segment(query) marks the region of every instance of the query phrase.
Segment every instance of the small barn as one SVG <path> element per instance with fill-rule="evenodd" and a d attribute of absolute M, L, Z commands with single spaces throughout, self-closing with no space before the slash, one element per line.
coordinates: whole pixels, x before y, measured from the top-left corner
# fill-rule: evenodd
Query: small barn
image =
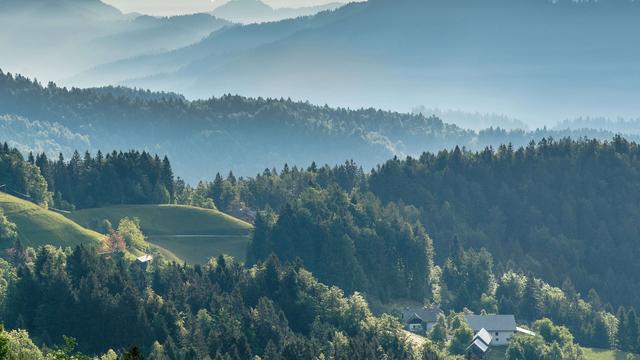
<path fill-rule="evenodd" d="M 407 330 L 416 333 L 424 333 L 430 331 L 436 323 L 439 316 L 444 315 L 443 311 L 436 307 L 424 307 L 420 308 L 405 308 L 401 314 L 401 320 L 406 329 Z"/>
<path fill-rule="evenodd" d="M 146 269 L 148 266 L 153 260 L 153 256 L 146 254 L 142 256 L 136 258 L 136 263 Z"/>
<path fill-rule="evenodd" d="M 487 330 L 483 328 L 476 333 L 471 343 L 466 350 L 466 358 L 472 360 L 480 359 L 484 359 L 486 354 L 490 351 L 491 341 L 492 343 L 492 337 Z"/>

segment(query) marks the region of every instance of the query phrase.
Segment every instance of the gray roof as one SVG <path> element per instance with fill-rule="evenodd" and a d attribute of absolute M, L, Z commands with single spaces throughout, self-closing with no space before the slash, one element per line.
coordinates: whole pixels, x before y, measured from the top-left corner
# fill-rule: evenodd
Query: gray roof
<path fill-rule="evenodd" d="M 468 349 L 475 346 L 477 348 L 483 353 L 486 353 L 489 347 L 488 345 L 484 343 L 481 339 L 477 338 L 478 339 L 475 339 L 467 349 Z"/>
<path fill-rule="evenodd" d="M 482 328 L 474 337 L 474 340 L 479 339 L 487 345 L 491 345 L 490 344 L 492 340 L 492 337 L 486 329 Z"/>
<path fill-rule="evenodd" d="M 514 315 L 465 315 L 464 317 L 466 321 L 473 330 L 477 332 L 484 328 L 485 329 L 490 332 L 501 331 L 516 331 L 516 324 Z"/>
<path fill-rule="evenodd" d="M 439 316 L 444 314 L 442 310 L 436 307 L 432 308 L 422 307 L 424 308 L 408 308 L 402 310 L 401 319 L 404 323 L 408 323 L 412 318 L 416 317 L 423 322 L 428 323 L 436 322 Z"/>

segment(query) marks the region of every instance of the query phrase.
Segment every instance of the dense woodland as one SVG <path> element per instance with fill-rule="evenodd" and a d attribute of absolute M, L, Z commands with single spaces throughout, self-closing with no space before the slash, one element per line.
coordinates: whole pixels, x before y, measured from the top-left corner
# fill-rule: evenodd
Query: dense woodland
<path fill-rule="evenodd" d="M 557 141 L 545 140 L 518 149 L 507 145 L 478 152 L 467 152 L 457 149 L 436 154 L 425 153 L 418 159 L 392 160 L 375 170 L 368 179 L 370 188 L 383 202 L 402 201 L 421 209 L 423 222 L 443 256 L 451 239 L 456 236 L 465 243 L 477 248 L 485 247 L 503 264 L 511 263 L 515 268 L 531 271 L 552 283 L 561 284 L 569 278 L 583 294 L 593 287 L 611 303 L 639 306 L 640 288 L 636 274 L 640 272 L 636 259 L 640 255 L 636 240 L 640 234 L 640 225 L 636 220 L 640 211 L 640 149 L 637 144 L 616 136 L 612 141 L 604 143 L 593 140 L 574 141 L 567 139 Z"/>
<path fill-rule="evenodd" d="M 305 169 L 285 166 L 280 172 L 272 168 L 253 178 L 217 177 L 210 183 L 202 183 L 198 187 L 204 195 L 213 198 L 219 209 L 228 210 L 237 201 L 256 209 L 273 209 L 279 214 L 292 207 L 307 190 L 337 187 L 348 194 L 371 192 L 385 204 L 412 205 L 419 213 L 419 219 L 433 239 L 437 263 L 442 263 L 448 257 L 449 245 L 455 237 L 470 247 L 488 249 L 501 267 L 508 267 L 531 272 L 559 286 L 568 279 L 585 295 L 592 288 L 607 295 L 607 300 L 615 305 L 638 305 L 634 276 L 638 249 L 633 243 L 640 230 L 637 224 L 640 164 L 640 150 L 636 143 L 617 137 L 607 142 L 592 140 L 545 140 L 518 148 L 508 145 L 475 153 L 461 149 L 424 154 L 419 158 L 393 159 L 367 174 L 353 162 L 333 167 L 312 165 Z"/>
<path fill-rule="evenodd" d="M 77 151 L 67 162 L 61 153 L 56 161 L 49 160 L 45 153 L 35 156 L 29 155 L 28 162 L 36 165 L 47 181 L 49 191 L 54 194 L 54 202 L 55 206 L 66 209 L 99 207 L 117 204 L 167 204 L 173 201 L 174 193 L 173 189 L 174 179 L 170 161 L 165 157 L 161 159 L 146 152 L 131 151 L 127 152 L 114 152 L 104 155 L 99 151 L 94 158 L 87 152 L 82 158 Z"/>
<path fill-rule="evenodd" d="M 323 354 L 338 359 L 369 359 L 373 358 L 406 359 L 415 358 L 408 342 L 399 335 L 399 322 L 388 316 L 374 317 L 361 295 L 345 297 L 342 291 L 318 283 L 311 274 L 298 265 L 282 265 L 273 257 L 249 270 L 221 256 L 205 266 L 189 267 L 175 264 L 145 269 L 115 254 L 106 258 L 82 247 L 68 253 L 46 246 L 24 263 L 18 263 L 16 271 L 8 276 L 15 278 L 6 300 L 6 308 L 2 317 L 8 326 L 28 329 L 32 338 L 49 346 L 62 343 L 64 334 L 78 339 L 79 350 L 91 354 L 107 352 L 109 348 L 120 352 L 137 344 L 141 354 L 150 359 L 195 359 L 214 358 L 249 359 L 256 355 L 266 359 L 311 359 Z"/>
<path fill-rule="evenodd" d="M 0 146 L 0 191 L 11 192 L 23 197 L 29 198 L 34 202 L 41 205 L 48 205 L 51 201 L 51 195 L 48 189 L 46 180 L 41 174 L 38 168 L 32 163 L 25 161 L 23 154 L 17 149 L 9 147 L 7 143 Z"/>
<path fill-rule="evenodd" d="M 382 299 L 407 294 L 397 288 L 382 285 L 394 275 L 408 281 L 412 274 L 403 265 L 405 256 L 396 251 L 397 239 L 409 245 L 401 230 L 389 233 L 383 224 L 387 219 L 399 229 L 410 229 L 412 224 L 423 224 L 433 239 L 435 262 L 439 267 L 426 273 L 441 273 L 441 281 L 425 287 L 444 308 L 513 312 L 520 318 L 534 320 L 543 315 L 569 327 L 581 343 L 597 346 L 618 346 L 628 349 L 638 349 L 636 333 L 635 258 L 637 254 L 634 214 L 637 210 L 638 144 L 616 137 L 608 142 L 589 140 L 544 140 L 519 149 L 506 145 L 476 153 L 457 149 L 436 154 L 426 153 L 418 159 L 392 160 L 367 174 L 353 162 L 333 167 L 312 165 L 306 169 L 285 166 L 282 170 L 266 170 L 254 178 L 217 177 L 210 183 L 201 183 L 195 191 L 216 201 L 217 207 L 229 211 L 238 201 L 256 209 L 267 209 L 256 220 L 256 240 L 252 245 L 249 258 L 265 258 L 271 251 L 285 259 L 300 258 L 322 281 L 352 288 Z M 357 282 L 344 275 L 344 268 L 325 265 L 348 252 L 330 249 L 350 249 L 353 256 L 340 264 L 351 264 L 354 275 L 364 268 L 364 281 Z M 380 259 L 363 249 L 381 233 L 386 241 L 378 245 L 388 258 Z M 350 235 L 339 240 L 327 235 L 333 227 L 349 229 L 352 223 L 358 230 L 346 230 L 346 234 L 365 234 L 366 242 Z M 379 281 L 374 267 L 367 267 L 363 257 L 391 265 Z M 450 250 L 455 242 L 470 250 L 463 258 Z M 367 217 L 386 206 L 395 209 Z M 475 274 L 474 278 L 460 279 L 464 274 Z M 465 265 L 455 264 L 465 258 Z M 342 200 L 346 205 L 336 206 Z"/>
<path fill-rule="evenodd" d="M 0 185 L 5 185 L 0 190 L 36 203 L 65 210 L 106 206 L 120 204 L 166 204 L 174 202 L 174 186 L 175 182 L 170 162 L 166 157 L 162 159 L 146 152 L 131 151 L 127 152 L 114 152 L 103 155 L 99 150 L 94 158 L 87 152 L 82 158 L 77 151 L 67 162 L 61 153 L 56 161 L 50 159 L 43 153 L 35 156 L 31 153 L 26 157 L 18 150 L 5 143 L 0 146 Z"/>

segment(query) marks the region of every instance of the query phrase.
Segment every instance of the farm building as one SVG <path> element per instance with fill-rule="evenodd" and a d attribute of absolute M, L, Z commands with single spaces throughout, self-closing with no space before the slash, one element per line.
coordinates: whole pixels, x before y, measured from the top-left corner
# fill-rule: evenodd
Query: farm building
<path fill-rule="evenodd" d="M 500 346 L 507 345 L 517 329 L 516 323 L 514 315 L 465 315 L 464 317 L 466 321 L 473 330 L 476 335 L 484 328 L 492 337 L 491 346 Z"/>
<path fill-rule="evenodd" d="M 472 342 L 466 350 L 466 359 L 484 359 L 487 352 L 489 352 L 492 340 L 492 337 L 486 329 L 482 328 L 481 330 L 476 333 L 472 341 Z"/>
<path fill-rule="evenodd" d="M 486 330 L 491 336 L 491 346 L 501 346 L 508 345 L 512 337 L 515 333 L 519 333 L 531 336 L 535 335 L 533 332 L 516 326 L 515 315 L 464 315 L 465 320 L 473 330 L 474 334 L 478 334 L 481 330 Z"/>
<path fill-rule="evenodd" d="M 444 315 L 443 311 L 436 307 L 424 307 L 420 308 L 405 308 L 401 314 L 401 320 L 406 329 L 412 332 L 418 333 L 422 333 L 430 331 L 437 321 L 439 316 Z"/>

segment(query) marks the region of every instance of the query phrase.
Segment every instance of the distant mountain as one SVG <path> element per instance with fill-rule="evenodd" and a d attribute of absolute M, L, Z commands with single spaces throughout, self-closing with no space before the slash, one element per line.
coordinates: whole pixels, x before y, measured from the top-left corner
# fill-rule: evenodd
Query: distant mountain
<path fill-rule="evenodd" d="M 0 59 L 0 67 L 14 71 L 27 73 L 38 78 L 50 80 L 62 79 L 99 64 L 136 56 L 173 50 L 196 42 L 230 23 L 205 14 L 159 18 L 147 16 L 124 15 L 114 8 L 98 0 L 0 0 L 0 51 L 3 55 Z"/>
<path fill-rule="evenodd" d="M 46 121 L 34 121 L 18 116 L 4 115 L 0 112 L 0 132 L 2 141 L 8 141 L 11 146 L 17 148 L 25 154 L 31 152 L 36 153 L 40 153 L 44 152 L 51 156 L 55 156 L 60 153 L 70 154 L 76 149 L 84 149 L 91 148 L 89 137 L 72 131 L 59 123 L 54 123 Z"/>
<path fill-rule="evenodd" d="M 623 134 L 640 134 L 640 118 L 627 118 L 629 119 L 620 118 L 614 119 L 598 117 L 582 117 L 577 119 L 560 121 L 555 127 L 555 129 L 572 129 L 572 130 L 589 128 L 605 130 Z"/>
<path fill-rule="evenodd" d="M 503 115 L 493 113 L 487 114 L 477 112 L 473 113 L 456 110 L 447 110 L 428 108 L 424 106 L 420 106 L 413 109 L 412 113 L 417 113 L 426 116 L 434 116 L 439 118 L 446 119 L 450 123 L 455 124 L 460 127 L 477 131 L 491 127 L 509 130 L 513 130 L 517 129 L 528 130 L 528 125 L 520 120 Z"/>
<path fill-rule="evenodd" d="M 103 70 L 112 81 L 120 81 L 126 85 L 178 91 L 191 98 L 199 98 L 231 92 L 252 96 L 284 96 L 341 106 L 373 106 L 384 108 L 410 110 L 414 105 L 427 102 L 437 108 L 458 108 L 468 111 L 508 113 L 529 122 L 554 124 L 557 120 L 592 114 L 632 117 L 637 115 L 636 99 L 640 96 L 640 48 L 632 46 L 640 35 L 640 1 L 608 0 L 593 2 L 556 1 L 458 0 L 376 0 L 346 5 L 332 12 L 324 12 L 314 17 L 233 28 L 209 37 L 196 45 L 154 56 L 133 59 L 99 68 L 86 76 L 98 76 Z M 241 47 L 233 40 L 242 38 Z"/>
<path fill-rule="evenodd" d="M 344 5 L 340 3 L 332 3 L 318 6 L 295 8 L 273 8 L 259 0 L 230 0 L 212 11 L 211 14 L 219 18 L 225 19 L 233 22 L 245 24 L 267 22 L 312 15 L 327 10 L 332 10 Z"/>
<path fill-rule="evenodd" d="M 73 145 L 79 150 L 144 149 L 170 157 L 174 170 L 190 182 L 213 178 L 216 172 L 226 173 L 230 170 L 241 176 L 255 175 L 266 167 L 306 166 L 315 161 L 319 164 L 339 164 L 350 158 L 369 169 L 393 156 L 417 156 L 424 151 L 436 151 L 461 145 L 473 150 L 506 143 L 522 145 L 544 137 L 587 136 L 600 139 L 610 139 L 614 133 L 603 131 L 553 131 L 545 129 L 533 131 L 492 129 L 476 132 L 445 123 L 436 117 L 383 111 L 370 108 L 354 110 L 313 105 L 286 99 L 251 98 L 228 95 L 207 100 L 189 101 L 173 93 L 151 93 L 146 91 L 120 88 L 88 89 L 68 89 L 50 85 L 45 87 L 21 76 L 8 75 L 0 72 L 0 113 L 16 115 L 7 117 L 7 131 L 0 127 L 0 141 L 11 141 L 24 150 L 38 149 L 52 155 L 51 149 L 62 151 L 67 156 L 71 155 L 69 147 Z M 35 126 L 30 124 L 43 120 L 49 125 Z M 46 129 L 59 128 L 61 133 Z"/>
<path fill-rule="evenodd" d="M 100 21 L 111 20 L 119 18 L 122 14 L 119 10 L 98 0 L 0 0 L 0 13 L 3 16 L 22 16 L 26 15 L 31 16 L 37 15 L 45 19 L 52 20 L 61 16 L 67 19 L 74 18 L 78 20 L 87 19 L 96 19 Z"/>

